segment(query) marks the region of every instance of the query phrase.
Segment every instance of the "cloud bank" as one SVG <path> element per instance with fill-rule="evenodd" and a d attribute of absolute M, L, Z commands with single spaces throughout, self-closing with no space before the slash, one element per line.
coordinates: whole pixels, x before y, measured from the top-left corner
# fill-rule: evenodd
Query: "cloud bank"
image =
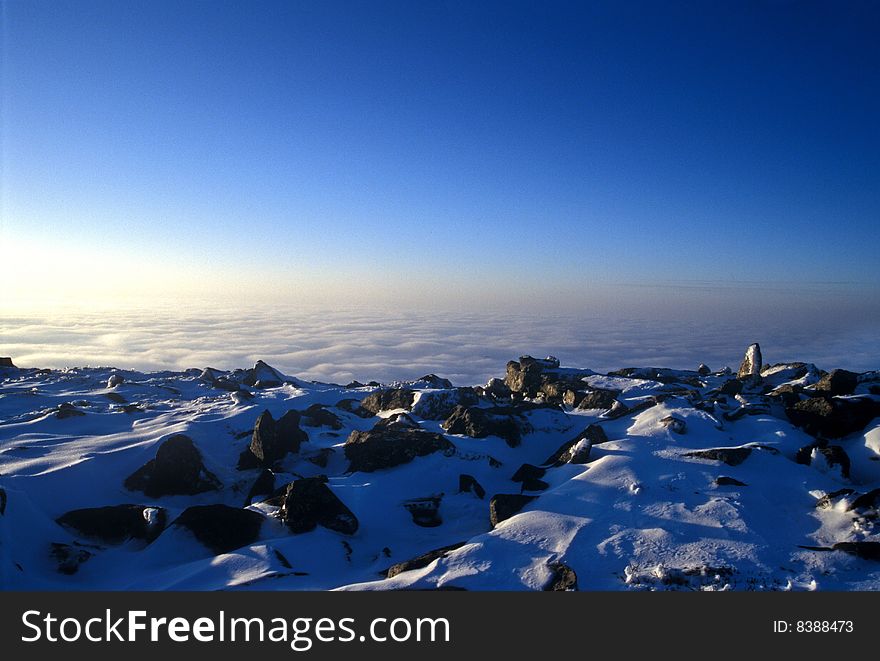
<path fill-rule="evenodd" d="M 461 385 L 483 383 L 490 377 L 503 375 L 506 362 L 523 354 L 558 356 L 563 364 L 605 371 L 626 366 L 661 366 L 693 369 L 702 361 L 713 367 L 737 366 L 746 345 L 760 341 L 766 361 L 806 360 L 826 369 L 837 367 L 864 370 L 880 368 L 880 351 L 873 323 L 838 325 L 832 317 L 824 325 L 782 315 L 764 315 L 761 320 L 733 315 L 651 315 L 578 312 L 550 313 L 392 309 L 333 309 L 288 305 L 264 306 L 204 307 L 108 308 L 100 311 L 74 309 L 25 312 L 0 316 L 0 355 L 11 356 L 19 367 L 113 366 L 147 371 L 211 366 L 222 369 L 250 366 L 259 358 L 290 374 L 306 379 L 343 383 L 352 379 L 388 381 L 410 379 L 434 372 Z"/>

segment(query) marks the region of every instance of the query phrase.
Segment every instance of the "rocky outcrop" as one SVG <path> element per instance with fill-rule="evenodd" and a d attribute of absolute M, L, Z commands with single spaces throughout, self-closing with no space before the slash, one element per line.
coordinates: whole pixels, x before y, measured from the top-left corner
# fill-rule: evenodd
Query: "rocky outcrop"
<path fill-rule="evenodd" d="M 55 543 L 51 543 L 49 553 L 50 557 L 57 563 L 57 571 L 62 574 L 67 575 L 72 575 L 78 572 L 80 566 L 91 558 L 94 554 L 82 545 L 77 543 L 71 544 Z"/>
<path fill-rule="evenodd" d="M 687 430 L 686 420 L 678 417 L 670 415 L 663 418 L 659 421 L 661 425 L 670 431 L 677 434 L 685 434 Z"/>
<path fill-rule="evenodd" d="M 72 403 L 64 402 L 57 407 L 54 414 L 56 419 L 65 419 L 75 417 L 81 417 L 87 414 L 83 411 L 75 407 Z"/>
<path fill-rule="evenodd" d="M 274 388 L 280 386 L 287 381 L 282 374 L 262 360 L 258 360 L 254 367 L 245 371 L 242 381 L 245 384 L 259 389 Z"/>
<path fill-rule="evenodd" d="M 535 359 L 530 356 L 523 356 L 517 361 L 508 361 L 506 368 L 506 376 L 504 380 L 505 385 L 514 393 L 520 393 L 528 397 L 535 397 L 540 389 L 542 382 L 542 375 L 545 369 L 555 369 L 559 367 L 559 361 L 552 356 L 542 360 Z"/>
<path fill-rule="evenodd" d="M 511 448 L 520 445 L 523 433 L 531 429 L 524 417 L 505 407 L 484 408 L 457 406 L 446 420 L 442 423 L 442 427 L 449 433 L 467 436 L 474 438 L 485 438 L 489 436 L 496 436 L 503 439 Z"/>
<path fill-rule="evenodd" d="M 349 470 L 367 472 L 388 468 L 410 462 L 416 457 L 425 456 L 439 451 L 451 456 L 455 451 L 455 446 L 442 435 L 403 427 L 387 427 L 366 431 L 352 431 L 344 446 L 345 457 L 350 461 Z"/>
<path fill-rule="evenodd" d="M 760 379 L 762 364 L 762 357 L 760 347 L 758 343 L 753 343 L 746 350 L 745 355 L 737 373 L 737 379 L 744 380 L 759 381 Z"/>
<path fill-rule="evenodd" d="M 859 382 L 859 374 L 841 369 L 836 369 L 821 378 L 813 387 L 816 391 L 825 392 L 832 396 L 853 394 Z"/>
<path fill-rule="evenodd" d="M 113 388 L 123 384 L 124 382 L 124 377 L 118 373 L 114 373 L 109 376 L 107 383 L 107 388 Z"/>
<path fill-rule="evenodd" d="M 140 491 L 152 498 L 157 498 L 170 495 L 191 495 L 221 488 L 220 482 L 203 464 L 201 455 L 190 438 L 182 434 L 177 434 L 164 441 L 159 447 L 155 457 L 129 476 L 124 483 L 127 490 Z"/>
<path fill-rule="evenodd" d="M 217 555 L 226 553 L 251 544 L 258 539 L 264 517 L 257 512 L 219 504 L 188 507 L 172 524 L 189 530 L 197 540 Z"/>
<path fill-rule="evenodd" d="M 358 530 L 359 523 L 356 517 L 328 486 L 326 478 L 320 477 L 298 479 L 287 485 L 282 506 L 279 513 L 280 518 L 293 533 L 304 533 L 315 529 L 318 525 L 343 534 L 352 535 Z"/>
<path fill-rule="evenodd" d="M 683 456 L 719 461 L 730 466 L 735 466 L 744 462 L 750 455 L 752 451 L 752 447 L 735 447 L 733 448 L 714 448 L 684 453 Z"/>
<path fill-rule="evenodd" d="M 264 469 L 257 478 L 249 491 L 245 501 L 244 506 L 249 506 L 259 496 L 263 496 L 267 497 L 272 495 L 275 490 L 275 475 L 270 469 Z"/>
<path fill-rule="evenodd" d="M 439 507 L 442 500 L 442 494 L 421 498 L 410 499 L 404 502 L 404 506 L 411 515 L 413 523 L 422 527 L 436 527 L 442 524 L 442 520 L 439 514 Z"/>
<path fill-rule="evenodd" d="M 339 417 L 320 404 L 313 404 L 302 413 L 301 424 L 310 427 L 328 427 L 334 430 L 339 430 L 343 428 L 343 424 Z"/>
<path fill-rule="evenodd" d="M 493 529 L 501 522 L 513 516 L 519 512 L 529 503 L 538 497 L 534 496 L 519 494 L 497 494 L 490 499 L 490 524 Z"/>
<path fill-rule="evenodd" d="M 544 587 L 543 591 L 578 591 L 577 575 L 571 567 L 563 563 L 557 562 L 547 565 L 551 572 L 551 578 Z"/>
<path fill-rule="evenodd" d="M 818 438 L 840 438 L 865 428 L 867 424 L 880 414 L 880 403 L 870 398 L 836 398 L 819 396 L 800 401 L 785 410 L 791 423 L 801 428 L 807 433 Z"/>
<path fill-rule="evenodd" d="M 414 382 L 414 385 L 423 385 L 426 387 L 434 389 L 451 389 L 454 387 L 451 381 L 440 377 L 432 373 L 424 376 L 418 379 Z"/>
<path fill-rule="evenodd" d="M 336 403 L 336 407 L 341 410 L 351 413 L 361 418 L 366 418 L 373 417 L 374 413 L 364 408 L 359 400 L 351 398 L 345 398 Z"/>
<path fill-rule="evenodd" d="M 458 389 L 421 392 L 418 401 L 412 406 L 412 413 L 426 420 L 445 420 L 450 416 L 457 406 L 471 407 L 479 403 L 479 397 L 473 388 L 456 388 Z"/>
<path fill-rule="evenodd" d="M 460 474 L 459 479 L 459 488 L 458 493 L 466 493 L 464 492 L 472 493 L 480 499 L 484 499 L 485 495 L 485 490 L 473 476 L 466 474 Z"/>
<path fill-rule="evenodd" d="M 404 388 L 395 388 L 378 391 L 372 394 L 363 399 L 361 403 L 361 407 L 375 415 L 382 411 L 400 409 L 405 409 L 409 410 L 412 406 L 415 398 L 415 394 L 413 390 Z"/>
<path fill-rule="evenodd" d="M 510 479 L 521 484 L 521 491 L 541 491 L 548 488 L 549 484 L 541 479 L 546 474 L 546 469 L 529 464 L 522 464 Z"/>
<path fill-rule="evenodd" d="M 6 368 L 17 369 L 12 360 L 11 357 L 0 357 L 0 369 Z"/>
<path fill-rule="evenodd" d="M 436 560 L 445 557 L 453 551 L 464 546 L 465 542 L 458 543 L 432 550 L 409 560 L 393 565 L 384 572 L 385 578 L 391 578 L 401 573 L 426 567 Z"/>
<path fill-rule="evenodd" d="M 291 410 L 286 412 L 277 422 L 268 410 L 264 410 L 257 419 L 253 430 L 251 443 L 241 456 L 239 460 L 239 469 L 245 469 L 259 466 L 270 468 L 288 454 L 299 452 L 301 443 L 308 440 L 308 435 L 299 427 L 301 416 L 297 411 Z"/>
<path fill-rule="evenodd" d="M 55 521 L 81 536 L 109 545 L 121 544 L 131 539 L 140 540 L 150 544 L 160 534 L 165 527 L 167 515 L 165 509 L 140 505 L 124 504 L 123 505 L 78 509 L 67 512 Z"/>
<path fill-rule="evenodd" d="M 577 405 L 577 409 L 582 410 L 590 410 L 594 409 L 609 410 L 618 402 L 617 398 L 621 391 L 606 389 L 594 388 L 585 392 Z"/>
<path fill-rule="evenodd" d="M 583 464 L 588 463 L 592 446 L 608 442 L 608 438 L 602 427 L 596 424 L 591 424 L 578 435 L 562 444 L 556 451 L 545 460 L 544 465 L 559 466 L 567 463 L 576 464 Z"/>

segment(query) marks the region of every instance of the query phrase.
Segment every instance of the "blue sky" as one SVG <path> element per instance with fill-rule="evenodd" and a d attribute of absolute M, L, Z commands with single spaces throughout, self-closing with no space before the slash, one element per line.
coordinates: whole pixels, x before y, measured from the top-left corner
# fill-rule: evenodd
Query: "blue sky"
<path fill-rule="evenodd" d="M 3 148 L 1 241 L 30 275 L 15 285 L 23 297 L 82 292 L 161 295 L 192 290 L 215 295 L 269 290 L 273 295 L 325 299 L 386 289 L 417 298 L 454 290 L 454 297 L 474 301 L 540 298 L 549 292 L 588 296 L 592 287 L 709 281 L 753 297 L 763 283 L 834 283 L 875 298 L 880 285 L 876 259 L 880 236 L 880 11 L 875 3 L 751 2 L 688 3 L 120 2 L 5 0 L 3 6 Z"/>

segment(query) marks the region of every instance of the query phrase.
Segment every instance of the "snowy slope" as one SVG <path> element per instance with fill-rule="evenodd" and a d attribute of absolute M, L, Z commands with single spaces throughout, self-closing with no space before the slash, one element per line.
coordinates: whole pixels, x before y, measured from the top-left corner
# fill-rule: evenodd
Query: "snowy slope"
<path fill-rule="evenodd" d="M 499 382 L 467 393 L 472 408 L 503 412 L 522 434 L 519 445 L 494 435 L 478 438 L 444 430 L 443 418 L 428 421 L 432 402 L 457 400 L 462 394 L 436 379 L 396 385 L 415 390 L 412 403 L 372 415 L 340 400 L 361 400 L 388 387 L 350 387 L 300 381 L 260 363 L 251 370 L 143 373 L 105 368 L 54 370 L 0 368 L 0 585 L 4 589 L 278 589 L 289 590 L 439 588 L 491 590 L 543 589 L 553 584 L 587 590 L 695 589 L 800 589 L 871 590 L 880 588 L 880 567 L 871 545 L 831 547 L 846 542 L 880 542 L 871 491 L 880 487 L 880 423 L 876 418 L 841 438 L 819 439 L 791 423 L 785 407 L 809 399 L 824 373 L 811 366 L 776 366 L 746 379 L 742 393 L 718 394 L 737 378 L 728 370 L 706 374 L 646 368 L 603 375 L 541 363 L 534 369 L 542 383 L 557 380 L 573 391 L 611 390 L 615 408 L 576 408 L 561 402 L 561 395 L 512 392 Z M 309 439 L 274 465 L 276 498 L 258 497 L 246 508 L 263 516 L 256 540 L 218 555 L 175 520 L 187 507 L 220 503 L 242 509 L 261 468 L 238 468 L 239 457 L 248 449 L 257 417 L 267 409 L 276 421 L 289 410 L 302 411 L 321 403 L 342 425 L 299 423 Z M 344 445 L 352 432 L 370 430 L 380 421 L 405 411 L 425 431 L 446 435 L 455 451 L 437 451 L 390 468 L 350 472 Z M 125 479 L 155 457 L 160 444 L 178 433 L 190 438 L 221 488 L 194 494 L 151 496 L 125 488 Z M 357 532 L 348 535 L 322 526 L 296 534 L 279 517 L 279 494 L 292 480 L 326 474 L 326 486 L 358 518 Z M 126 504 L 165 509 L 167 526 L 156 539 L 106 543 L 56 521 L 71 510 Z M 608 441 L 592 445 L 587 463 L 546 464 L 549 457 L 593 423 L 601 427 Z M 491 527 L 490 500 L 495 494 L 521 494 L 536 496 L 517 513 Z M 851 392 L 832 399 L 877 402 L 877 373 L 861 375 Z M 438 499 L 437 526 L 417 525 L 407 506 L 413 499 Z M 386 577 L 389 567 L 455 544 L 415 567 Z M 532 483 L 511 480 L 523 463 L 544 468 Z M 746 447 L 729 463 L 695 451 Z M 849 477 L 821 446 L 838 446 L 850 461 Z M 473 477 L 485 494 L 460 490 L 462 474 Z M 787 405 L 777 393 L 792 389 Z"/>

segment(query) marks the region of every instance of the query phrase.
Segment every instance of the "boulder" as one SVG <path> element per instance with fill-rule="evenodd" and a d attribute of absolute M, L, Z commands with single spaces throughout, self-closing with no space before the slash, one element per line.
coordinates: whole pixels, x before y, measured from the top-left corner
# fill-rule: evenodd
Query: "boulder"
<path fill-rule="evenodd" d="M 442 494 L 438 496 L 432 496 L 421 498 L 411 499 L 404 502 L 404 506 L 410 514 L 414 523 L 422 527 L 436 527 L 442 524 L 442 520 L 439 515 L 439 508 L 442 498 Z"/>
<path fill-rule="evenodd" d="M 448 433 L 468 436 L 474 438 L 484 438 L 488 436 L 496 436 L 503 439 L 511 448 L 520 445 L 523 429 L 530 429 L 522 416 L 512 414 L 508 408 L 495 407 L 491 409 L 473 407 L 457 406 L 446 420 L 441 425 Z"/>
<path fill-rule="evenodd" d="M 858 541 L 854 542 L 843 542 L 835 543 L 832 548 L 858 557 L 864 559 L 876 561 L 880 560 L 880 542 L 874 541 Z"/>
<path fill-rule="evenodd" d="M 306 409 L 302 414 L 301 423 L 306 426 L 313 427 L 328 427 L 334 430 L 339 430 L 344 428 L 340 418 L 320 404 L 313 404 Z"/>
<path fill-rule="evenodd" d="M 374 414 L 361 406 L 360 400 L 349 398 L 338 401 L 336 407 L 340 409 L 351 413 L 361 418 L 366 418 L 373 417 Z"/>
<path fill-rule="evenodd" d="M 406 388 L 397 388 L 378 391 L 364 398 L 361 403 L 361 407 L 375 415 L 381 411 L 399 409 L 409 409 L 412 407 L 415 397 L 414 391 Z"/>
<path fill-rule="evenodd" d="M 257 419 L 253 431 L 251 443 L 239 459 L 239 469 L 251 468 L 256 466 L 271 467 L 289 453 L 295 453 L 299 452 L 301 442 L 308 440 L 308 436 L 299 427 L 301 416 L 297 411 L 291 410 L 287 412 L 276 422 L 268 410 L 264 410 Z"/>
<path fill-rule="evenodd" d="M 13 363 L 11 357 L 0 357 L 0 368 L 7 368 L 18 369 Z"/>
<path fill-rule="evenodd" d="M 51 543 L 49 552 L 50 556 L 57 564 L 57 572 L 67 575 L 72 575 L 76 573 L 81 565 L 92 557 L 93 553 L 89 551 L 81 545 L 77 543 L 73 544 Z"/>
<path fill-rule="evenodd" d="M 244 506 L 250 505 L 254 501 L 257 496 L 264 496 L 269 497 L 275 492 L 275 475 L 270 469 L 263 469 L 253 484 L 247 495 Z"/>
<path fill-rule="evenodd" d="M 424 568 L 436 560 L 445 557 L 450 553 L 455 550 L 462 547 L 467 542 L 458 543 L 432 550 L 409 560 L 393 565 L 384 572 L 385 578 L 391 578 L 403 572 Z"/>
<path fill-rule="evenodd" d="M 502 399 L 508 399 L 511 397 L 512 391 L 503 379 L 493 378 L 488 381 L 486 385 L 482 387 L 482 393 L 487 396 L 497 400 Z"/>
<path fill-rule="evenodd" d="M 139 491 L 152 498 L 156 498 L 171 495 L 191 495 L 219 489 L 222 484 L 203 464 L 201 455 L 190 438 L 182 434 L 175 434 L 163 442 L 159 447 L 155 457 L 129 476 L 124 483 L 126 490 Z"/>
<path fill-rule="evenodd" d="M 523 463 L 517 470 L 511 478 L 512 481 L 517 482 L 523 482 L 528 480 L 541 479 L 545 474 L 547 469 L 531 465 L 533 464 Z"/>
<path fill-rule="evenodd" d="M 110 401 L 116 404 L 126 404 L 127 402 L 126 398 L 120 394 L 115 392 L 104 393 L 104 397 Z"/>
<path fill-rule="evenodd" d="M 458 493 L 462 493 L 467 492 L 472 493 L 482 500 L 485 496 L 485 490 L 473 476 L 466 474 L 460 474 L 459 479 L 459 488 Z"/>
<path fill-rule="evenodd" d="M 318 525 L 343 534 L 352 535 L 357 532 L 359 525 L 357 518 L 326 484 L 326 477 L 300 478 L 287 485 L 282 506 L 279 513 L 281 519 L 293 533 L 304 533 L 315 529 Z"/>
<path fill-rule="evenodd" d="M 729 379 L 718 389 L 719 394 L 729 396 L 735 396 L 741 393 L 743 389 L 743 382 L 737 379 Z"/>
<path fill-rule="evenodd" d="M 107 388 L 113 388 L 120 385 L 124 383 L 124 379 L 123 376 L 117 373 L 115 373 L 110 375 L 107 382 Z"/>
<path fill-rule="evenodd" d="M 419 423 L 408 414 L 402 412 L 400 413 L 393 414 L 385 418 L 381 418 L 374 424 L 373 429 L 398 428 L 421 429 Z"/>
<path fill-rule="evenodd" d="M 567 463 L 578 464 L 583 464 L 588 462 L 592 446 L 607 442 L 609 441 L 601 425 L 591 424 L 575 437 L 564 443 L 549 457 L 545 460 L 544 465 L 560 466 Z"/>
<path fill-rule="evenodd" d="M 682 456 L 699 458 L 722 462 L 730 466 L 735 466 L 744 462 L 750 455 L 752 451 L 752 447 L 736 447 L 732 448 L 714 448 L 689 452 Z"/>
<path fill-rule="evenodd" d="M 77 408 L 72 404 L 68 402 L 64 402 L 57 407 L 54 414 L 56 419 L 64 419 L 74 417 L 80 417 L 85 415 L 85 413 Z"/>
<path fill-rule="evenodd" d="M 711 373 L 710 367 L 702 363 L 697 367 L 697 374 L 700 376 L 709 376 Z"/>
<path fill-rule="evenodd" d="M 493 529 L 501 522 L 511 517 L 521 511 L 523 507 L 537 498 L 537 496 L 533 496 L 520 494 L 497 494 L 490 499 L 490 524 Z"/>
<path fill-rule="evenodd" d="M 718 476 L 714 482 L 716 486 L 748 486 L 747 484 L 734 478 L 727 476 Z"/>
<path fill-rule="evenodd" d="M 551 572 L 551 577 L 543 589 L 543 591 L 578 591 L 577 575 L 574 570 L 566 564 L 558 562 L 547 565 Z"/>
<path fill-rule="evenodd" d="M 859 374 L 841 369 L 836 369 L 821 378 L 813 387 L 817 391 L 826 392 L 832 396 L 853 394 L 859 382 Z"/>
<path fill-rule="evenodd" d="M 441 434 L 393 426 L 366 431 L 353 431 L 349 436 L 344 446 L 345 457 L 350 461 L 349 470 L 367 472 L 388 468 L 410 462 L 416 457 L 429 455 L 435 452 L 442 452 L 450 457 L 455 451 L 455 446 Z"/>
<path fill-rule="evenodd" d="M 529 397 L 535 397 L 542 384 L 542 374 L 546 368 L 559 368 L 559 363 L 556 359 L 537 360 L 529 356 L 523 356 L 517 361 L 509 361 L 506 366 L 506 375 L 503 383 L 513 392 Z"/>
<path fill-rule="evenodd" d="M 737 378 L 741 380 L 746 380 L 759 381 L 762 367 L 762 357 L 760 347 L 758 343 L 753 343 L 746 350 L 745 355 L 737 373 Z"/>
<path fill-rule="evenodd" d="M 818 438 L 840 438 L 861 430 L 876 417 L 880 414 L 880 403 L 870 398 L 841 398 L 818 396 L 803 400 L 786 409 L 786 413 L 792 424 L 801 428 L 807 433 Z"/>
<path fill-rule="evenodd" d="M 216 555 L 223 554 L 253 543 L 258 539 L 264 517 L 257 512 L 245 509 L 241 509 L 219 504 L 193 506 L 188 508 L 172 523 L 190 531 L 198 541 L 208 548 Z"/>
<path fill-rule="evenodd" d="M 672 415 L 663 418 L 659 421 L 661 425 L 670 431 L 677 434 L 685 434 L 687 430 L 686 420 Z"/>
<path fill-rule="evenodd" d="M 113 545 L 120 544 L 130 539 L 140 540 L 149 543 L 159 536 L 166 524 L 167 515 L 165 509 L 140 505 L 125 504 L 121 505 L 71 510 L 55 520 L 59 523 L 79 535 L 106 544 Z"/>
<path fill-rule="evenodd" d="M 823 447 L 816 447 L 815 452 L 816 456 L 821 455 L 824 459 L 829 468 L 833 469 L 839 466 L 842 478 L 848 479 L 850 475 L 851 462 L 849 457 L 843 448 L 838 445 L 830 445 Z"/>

